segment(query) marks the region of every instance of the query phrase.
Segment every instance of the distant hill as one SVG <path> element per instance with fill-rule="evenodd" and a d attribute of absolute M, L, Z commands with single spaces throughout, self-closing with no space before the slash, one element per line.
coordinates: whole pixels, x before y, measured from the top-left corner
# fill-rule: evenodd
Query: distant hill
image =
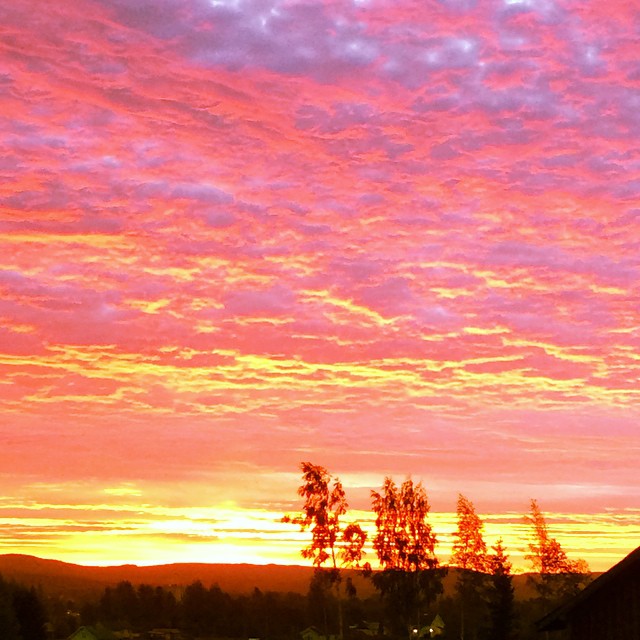
<path fill-rule="evenodd" d="M 200 579 L 205 586 L 218 585 L 223 591 L 233 594 L 251 593 L 256 587 L 262 591 L 307 593 L 314 568 L 302 566 L 274 565 L 183 563 L 149 566 L 125 565 L 104 567 L 84 566 L 26 555 L 5 554 L 0 556 L 0 576 L 31 586 L 40 587 L 48 593 L 61 595 L 72 600 L 86 600 L 101 594 L 104 588 L 126 580 L 135 585 L 148 584 L 155 586 L 185 586 Z M 372 583 L 357 572 L 345 570 L 344 575 L 351 577 L 360 597 L 367 597 L 375 593 Z M 527 584 L 526 575 L 515 575 L 514 582 L 517 598 L 528 598 L 533 594 Z M 445 582 L 445 593 L 451 593 L 455 584 L 456 570 L 451 568 Z"/>
<path fill-rule="evenodd" d="M 102 592 L 106 586 L 114 585 L 125 580 L 135 585 L 144 583 L 156 586 L 185 586 L 199 579 L 206 586 L 217 585 L 223 590 L 231 594 L 250 593 L 256 587 L 263 591 L 273 591 L 307 593 L 313 571 L 312 567 L 274 565 L 183 563 L 149 566 L 126 565 L 102 567 L 84 566 L 25 555 L 6 554 L 0 556 L 0 575 L 29 585 L 40 586 L 46 590 L 74 597 Z M 365 586 L 363 577 L 358 579 Z"/>

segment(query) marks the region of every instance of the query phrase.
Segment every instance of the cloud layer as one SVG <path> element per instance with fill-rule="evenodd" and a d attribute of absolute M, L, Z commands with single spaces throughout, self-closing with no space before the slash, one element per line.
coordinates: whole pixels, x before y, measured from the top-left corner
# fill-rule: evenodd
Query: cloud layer
<path fill-rule="evenodd" d="M 225 0 L 83 1 L 53 6 L 27 0 L 0 8 L 0 391 L 2 456 L 0 517 L 37 528 L 34 513 L 49 521 L 49 509 L 20 512 L 31 505 L 99 504 L 105 487 L 134 487 L 133 502 L 151 523 L 154 509 L 198 507 L 273 512 L 294 508 L 298 463 L 311 458 L 349 481 L 355 507 L 367 509 L 368 493 L 387 474 L 423 478 L 436 512 L 452 511 L 459 490 L 487 514 L 525 511 L 531 496 L 558 513 L 612 514 L 608 522 L 638 506 L 640 335 L 640 117 L 639 16 L 628 3 L 442 0 L 438 2 Z M 283 536 L 274 534 L 262 548 L 271 559 Z M 2 542 L 10 550 L 20 545 L 18 532 Z M 86 482 L 96 487 L 93 493 L 77 495 Z"/>

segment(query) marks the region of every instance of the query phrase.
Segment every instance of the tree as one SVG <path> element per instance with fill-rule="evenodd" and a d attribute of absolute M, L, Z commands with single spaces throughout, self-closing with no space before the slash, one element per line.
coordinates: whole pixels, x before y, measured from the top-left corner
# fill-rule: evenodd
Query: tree
<path fill-rule="evenodd" d="M 322 570 L 329 563 L 328 580 L 335 590 L 338 604 L 338 623 L 340 638 L 344 636 L 340 584 L 340 566 L 359 566 L 363 555 L 363 549 L 366 539 L 366 534 L 358 524 L 344 524 L 342 519 L 347 513 L 348 505 L 343 487 L 339 479 L 331 476 L 326 468 L 304 461 L 301 465 L 303 482 L 297 493 L 305 500 L 301 514 L 296 516 L 284 515 L 283 521 L 299 525 L 302 531 L 309 529 L 312 535 L 311 543 L 300 551 L 303 558 L 311 560 L 317 570 Z"/>
<path fill-rule="evenodd" d="M 487 591 L 487 598 L 491 624 L 489 637 L 493 640 L 510 640 L 513 632 L 514 610 L 514 590 L 511 572 L 512 566 L 508 559 L 501 537 L 492 548 L 494 553 L 489 555 L 487 563 L 490 574 L 490 582 Z"/>
<path fill-rule="evenodd" d="M 14 587 L 13 602 L 16 617 L 20 627 L 20 636 L 21 640 L 45 640 L 46 636 L 45 626 L 47 621 L 44 605 L 34 588 L 29 588 L 17 585 Z"/>
<path fill-rule="evenodd" d="M 135 629 L 139 631 L 147 631 L 157 627 L 162 628 L 170 628 L 175 626 L 177 622 L 177 605 L 175 597 L 170 591 L 166 591 L 160 586 L 155 587 L 147 584 L 139 584 L 137 590 L 136 615 L 131 614 L 133 624 Z"/>
<path fill-rule="evenodd" d="M 125 629 L 137 626 L 139 609 L 139 605 L 137 593 L 130 581 L 121 581 L 114 588 L 106 587 L 99 603 L 99 617 L 101 622 L 112 628 L 121 629 Z"/>
<path fill-rule="evenodd" d="M 14 607 L 13 595 L 8 584 L 0 577 L 0 637 L 4 640 L 21 640 L 20 633 L 20 627 Z"/>
<path fill-rule="evenodd" d="M 486 572 L 488 567 L 487 548 L 483 536 L 483 523 L 475 510 L 473 503 L 460 493 L 457 504 L 457 529 L 453 534 L 455 539 L 452 550 L 451 563 L 459 568 L 456 584 L 456 589 L 460 599 L 461 623 L 460 636 L 462 640 L 465 636 L 465 624 L 470 628 L 472 637 L 477 637 L 478 629 L 483 625 L 484 605 L 484 593 L 486 586 Z"/>
<path fill-rule="evenodd" d="M 336 625 L 330 623 L 330 612 L 333 608 L 335 597 L 332 593 L 333 587 L 333 579 L 329 572 L 323 571 L 315 571 L 311 579 L 307 596 L 308 609 L 307 611 L 311 624 L 322 630 L 326 638 L 329 637 L 329 629 Z M 337 613 L 337 605 L 335 610 Z"/>
<path fill-rule="evenodd" d="M 375 526 L 377 531 L 373 544 L 382 570 L 373 576 L 374 583 L 386 604 L 397 631 L 409 630 L 413 624 L 420 626 L 420 611 L 433 601 L 442 590 L 443 571 L 439 569 L 439 564 L 435 553 L 436 537 L 428 520 L 430 508 L 426 492 L 421 483 L 415 484 L 409 478 L 398 488 L 391 478 L 386 477 L 381 492 L 372 491 L 372 508 L 376 516 Z"/>
<path fill-rule="evenodd" d="M 213 635 L 218 623 L 219 609 L 217 601 L 220 589 L 215 586 L 208 590 L 199 579 L 186 587 L 181 602 L 182 624 L 183 628 L 195 636 Z"/>
<path fill-rule="evenodd" d="M 487 568 L 487 548 L 483 536 L 484 524 L 476 512 L 473 503 L 460 493 L 457 504 L 457 530 L 453 533 L 455 540 L 452 550 L 451 563 L 462 569 L 478 572 L 485 572 Z"/>
<path fill-rule="evenodd" d="M 589 580 L 589 568 L 585 560 L 570 560 L 558 541 L 549 535 L 546 520 L 535 499 L 531 499 L 530 512 L 524 519 L 532 528 L 531 540 L 528 545 L 530 553 L 526 557 L 531 563 L 534 574 L 538 574 L 533 580 L 537 592 L 542 603 L 546 605 L 562 601 L 578 592 Z"/>

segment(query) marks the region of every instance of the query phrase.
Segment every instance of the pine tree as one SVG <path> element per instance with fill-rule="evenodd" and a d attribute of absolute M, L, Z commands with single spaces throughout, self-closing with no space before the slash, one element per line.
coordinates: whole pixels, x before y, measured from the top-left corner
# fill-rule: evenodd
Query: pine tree
<path fill-rule="evenodd" d="M 514 590 L 511 572 L 512 566 L 508 560 L 502 540 L 501 538 L 492 548 L 494 553 L 488 556 L 488 567 L 490 574 L 490 583 L 487 592 L 487 598 L 491 622 L 490 633 L 491 640 L 511 640 L 513 633 L 514 611 Z"/>

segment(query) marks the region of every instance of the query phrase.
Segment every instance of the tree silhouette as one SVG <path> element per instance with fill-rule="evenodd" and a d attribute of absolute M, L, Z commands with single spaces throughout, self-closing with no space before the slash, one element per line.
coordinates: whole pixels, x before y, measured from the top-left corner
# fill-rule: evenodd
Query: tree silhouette
<path fill-rule="evenodd" d="M 322 629 L 325 636 L 329 637 L 329 630 L 336 625 L 330 623 L 330 610 L 334 609 L 335 597 L 332 592 L 333 588 L 333 580 L 330 572 L 324 571 L 315 571 L 310 581 L 309 588 L 307 595 L 308 610 L 307 610 L 311 623 L 319 629 Z M 337 613 L 337 604 L 335 610 Z"/>
<path fill-rule="evenodd" d="M 514 590 L 511 572 L 512 566 L 508 559 L 501 537 L 492 548 L 494 553 L 488 556 L 488 569 L 490 573 L 490 582 L 487 591 L 487 599 L 491 621 L 490 636 L 493 640 L 511 640 L 513 632 L 514 610 Z"/>
<path fill-rule="evenodd" d="M 137 588 L 137 614 L 133 617 L 135 621 L 134 627 L 141 630 L 157 627 L 164 628 L 170 628 L 176 625 L 177 617 L 177 605 L 175 597 L 170 591 L 166 591 L 161 587 L 156 587 L 146 584 L 140 584 Z"/>
<path fill-rule="evenodd" d="M 231 600 L 228 594 L 221 590 L 219 586 L 214 585 L 207 589 L 199 579 L 186 587 L 181 602 L 182 627 L 195 636 L 207 636 L 214 635 L 220 637 L 228 636 L 229 624 L 228 616 L 231 608 Z"/>
<path fill-rule="evenodd" d="M 589 580 L 589 568 L 585 560 L 570 560 L 558 541 L 549 534 L 545 518 L 538 505 L 536 500 L 532 499 L 530 505 L 530 513 L 525 517 L 525 521 L 532 527 L 531 539 L 528 545 L 530 553 L 525 556 L 531 563 L 533 572 L 539 575 L 532 579 L 540 600 L 546 605 L 564 600 L 578 592 Z"/>
<path fill-rule="evenodd" d="M 477 572 L 485 572 L 487 568 L 487 548 L 483 536 L 484 524 L 476 512 L 473 503 L 460 493 L 457 504 L 457 530 L 453 533 L 455 540 L 452 549 L 451 563 L 460 568 Z"/>
<path fill-rule="evenodd" d="M 4 640 L 20 640 L 20 627 L 14 607 L 13 595 L 8 584 L 0 577 L 0 637 Z"/>
<path fill-rule="evenodd" d="M 107 625 L 116 629 L 125 629 L 138 626 L 139 608 L 138 594 L 130 581 L 121 581 L 114 588 L 106 587 L 99 604 L 99 621 Z"/>
<path fill-rule="evenodd" d="M 455 539 L 452 550 L 451 563 L 459 568 L 456 584 L 456 590 L 460 598 L 461 620 L 461 640 L 465 638 L 465 627 L 470 628 L 470 637 L 477 638 L 478 631 L 482 625 L 485 609 L 484 598 L 486 586 L 486 572 L 488 567 L 487 548 L 483 536 L 483 523 L 475 510 L 473 503 L 460 493 L 457 504 L 457 529 L 453 534 Z"/>
<path fill-rule="evenodd" d="M 317 570 L 322 570 L 328 562 L 329 570 L 326 576 L 330 585 L 335 589 L 338 606 L 338 625 L 340 637 L 344 636 L 342 608 L 340 566 L 359 566 L 362 558 L 366 534 L 358 524 L 344 524 L 342 519 L 347 513 L 348 505 L 343 487 L 339 479 L 331 476 L 326 468 L 304 461 L 301 465 L 303 484 L 298 488 L 298 493 L 304 500 L 302 514 L 295 516 L 285 515 L 282 520 L 300 526 L 302 531 L 310 530 L 312 535 L 311 543 L 300 551 L 303 558 L 311 560 Z"/>
<path fill-rule="evenodd" d="M 415 484 L 409 478 L 398 488 L 391 478 L 386 477 L 381 492 L 372 491 L 372 508 L 376 515 L 375 523 L 377 531 L 373 543 L 382 571 L 373 574 L 373 581 L 386 604 L 397 632 L 409 631 L 412 625 L 420 625 L 421 608 L 428 606 L 442 590 L 443 571 L 439 569 L 439 564 L 435 553 L 436 537 L 428 520 L 430 508 L 426 492 L 421 483 Z"/>
<path fill-rule="evenodd" d="M 21 640 L 45 640 L 46 636 L 45 626 L 47 618 L 44 606 L 41 600 L 33 587 L 29 588 L 17 585 L 14 587 L 13 602 L 15 613 L 20 629 L 20 636 Z"/>

